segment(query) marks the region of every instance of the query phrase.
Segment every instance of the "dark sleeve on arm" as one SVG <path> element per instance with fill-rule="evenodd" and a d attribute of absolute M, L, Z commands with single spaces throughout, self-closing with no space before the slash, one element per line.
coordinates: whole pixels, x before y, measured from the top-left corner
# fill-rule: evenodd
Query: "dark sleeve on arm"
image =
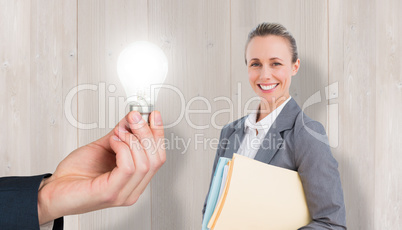
<path fill-rule="evenodd" d="M 32 230 L 39 230 L 39 225 L 37 205 L 38 200 L 38 188 L 43 178 L 51 175 L 49 174 L 27 177 L 6 177 L 0 178 L 0 229 L 5 230 L 13 230 L 17 229 Z M 63 218 L 55 220 L 53 229 L 57 229 L 58 230 L 63 229 Z"/>
<path fill-rule="evenodd" d="M 346 229 L 346 215 L 343 194 L 338 167 L 338 163 L 332 155 L 324 128 L 319 122 L 313 121 L 309 121 L 298 131 L 295 137 L 296 151 L 296 164 L 304 189 L 309 210 L 312 220 L 310 224 L 299 229 L 337 229 L 341 230 Z"/>

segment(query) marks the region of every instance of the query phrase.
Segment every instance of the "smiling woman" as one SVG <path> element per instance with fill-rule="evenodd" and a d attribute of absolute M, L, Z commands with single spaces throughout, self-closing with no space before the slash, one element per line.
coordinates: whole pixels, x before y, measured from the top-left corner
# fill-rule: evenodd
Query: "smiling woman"
<path fill-rule="evenodd" d="M 249 81 L 251 86 L 257 95 L 261 98 L 260 111 L 258 118 L 259 121 L 266 117 L 271 111 L 273 109 L 279 106 L 290 97 L 289 93 L 289 89 L 291 82 L 291 77 L 297 74 L 300 63 L 299 59 L 292 63 L 292 55 L 289 51 L 288 47 L 288 43 L 285 38 L 274 35 L 269 35 L 267 36 L 259 36 L 252 39 L 247 46 L 246 55 L 246 62 L 248 69 Z"/>
<path fill-rule="evenodd" d="M 246 46 L 245 57 L 250 85 L 260 99 L 258 111 L 225 126 L 222 130 L 213 168 L 213 176 L 220 157 L 232 158 L 233 154 L 237 153 L 266 163 L 299 172 L 312 221 L 306 228 L 313 229 L 346 229 L 345 210 L 342 187 L 338 170 L 338 164 L 332 155 L 323 125 L 306 116 L 289 93 L 292 77 L 297 74 L 300 64 L 298 57 L 295 39 L 282 25 L 273 23 L 261 23 L 250 32 Z M 237 210 L 240 217 L 242 210 Z M 205 212 L 206 203 L 205 201 L 203 215 Z M 279 143 L 274 146 L 270 143 Z"/>

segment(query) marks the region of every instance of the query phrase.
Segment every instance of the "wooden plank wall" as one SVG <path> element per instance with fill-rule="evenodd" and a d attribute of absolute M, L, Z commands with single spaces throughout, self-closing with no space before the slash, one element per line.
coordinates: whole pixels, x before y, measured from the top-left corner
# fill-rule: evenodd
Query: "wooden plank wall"
<path fill-rule="evenodd" d="M 311 99 L 318 100 L 304 110 L 308 115 L 324 124 L 328 133 L 334 156 L 338 160 L 347 208 L 347 224 L 349 229 L 402 229 L 401 179 L 402 145 L 400 138 L 402 127 L 400 116 L 402 112 L 402 44 L 400 39 L 402 28 L 402 3 L 398 0 L 372 0 L 366 1 L 326 0 L 279 1 L 273 0 L 215 0 L 198 1 L 170 0 L 166 1 L 138 0 L 109 0 L 47 1 L 0 0 L 0 176 L 29 175 L 55 171 L 58 162 L 74 149 L 98 138 L 110 131 L 121 116 L 117 108 L 124 92 L 116 74 L 116 60 L 121 50 L 131 42 L 147 39 L 160 46 L 168 56 L 169 70 L 166 83 L 178 90 L 161 90 L 156 108 L 161 111 L 166 125 L 178 122 L 165 130 L 168 143 L 167 161 L 137 203 L 131 207 L 109 209 L 66 218 L 66 229 L 199 229 L 201 224 L 201 209 L 207 192 L 220 126 L 245 115 L 246 103 L 255 95 L 249 86 L 244 59 L 244 45 L 248 31 L 261 21 L 280 22 L 292 32 L 297 41 L 302 65 L 299 74 L 292 79 L 291 94 L 301 106 Z M 181 114 L 185 111 L 204 110 L 203 114 Z M 210 108 L 200 97 L 206 98 L 211 104 Z"/>
<path fill-rule="evenodd" d="M 402 129 L 402 122 L 401 118 L 402 110 L 402 38 L 402 18 L 400 14 L 402 11 L 402 2 L 398 1 L 387 0 L 375 2 L 376 15 L 376 19 L 371 26 L 375 25 L 376 31 L 375 37 L 376 39 L 375 60 L 376 72 L 375 76 L 376 88 L 375 98 L 376 108 L 375 114 L 376 118 L 375 135 L 375 168 L 372 170 L 375 172 L 374 223 L 375 229 L 402 229 L 402 199 L 401 195 L 402 185 L 401 179 L 402 173 L 400 166 L 402 162 L 402 143 L 401 139 Z"/>
<path fill-rule="evenodd" d="M 329 14 L 330 28 L 330 82 L 339 82 L 339 97 L 331 103 L 339 103 L 339 147 L 332 150 L 338 158 L 344 190 L 348 213 L 348 225 L 350 229 L 360 229 L 365 228 L 374 229 L 375 218 L 374 214 L 375 192 L 375 184 L 376 126 L 376 67 L 375 48 L 376 44 L 375 23 L 375 1 L 358 1 L 354 3 L 346 1 L 341 2 L 331 1 Z M 357 219 L 364 219 L 364 221 L 352 221 Z"/>

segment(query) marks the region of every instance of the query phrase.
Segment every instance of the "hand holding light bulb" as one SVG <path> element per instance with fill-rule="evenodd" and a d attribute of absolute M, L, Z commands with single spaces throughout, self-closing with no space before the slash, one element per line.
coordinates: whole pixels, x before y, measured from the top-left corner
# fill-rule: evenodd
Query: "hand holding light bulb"
<path fill-rule="evenodd" d="M 17 177 L 3 178 L 2 185 L 9 186 L 13 192 L 11 196 L 19 199 L 7 199 L 2 205 L 7 209 L 15 204 L 15 211 L 8 210 L 10 215 L 4 221 L 0 221 L 0 228 L 15 229 L 21 229 L 22 223 L 29 228 L 37 228 L 31 224 L 40 225 L 59 218 L 54 222 L 55 229 L 62 228 L 63 223 L 62 216 L 87 212 L 111 207 L 132 205 L 136 202 L 158 170 L 166 160 L 166 152 L 163 144 L 164 134 L 162 119 L 159 112 L 154 110 L 151 114 L 158 91 L 150 92 L 150 85 L 162 83 L 166 76 L 167 70 L 167 58 L 158 47 L 147 42 L 139 42 L 131 45 L 124 50 L 119 58 L 118 69 L 120 77 L 132 107 L 138 110 L 129 112 L 118 124 L 113 130 L 103 137 L 72 152 L 58 165 L 56 171 L 51 175 L 42 175 L 31 177 Z M 21 211 L 21 206 L 29 221 L 21 221 Z M 35 213 L 37 211 L 37 223 Z M 19 221 L 9 221 L 14 219 Z"/>
<path fill-rule="evenodd" d="M 146 188 L 154 175 L 166 160 L 166 153 L 162 143 L 164 136 L 163 124 L 160 113 L 156 111 L 151 113 L 149 126 L 138 112 L 132 111 L 118 123 L 113 130 L 103 137 L 70 153 L 57 167 L 56 171 L 48 178 L 43 180 L 39 187 L 38 196 L 38 215 L 39 225 L 66 215 L 78 214 L 111 207 L 128 206 L 135 203 Z"/>
<path fill-rule="evenodd" d="M 146 41 L 140 41 L 133 43 L 123 50 L 118 59 L 117 64 L 117 71 L 121 82 L 125 90 L 127 96 L 127 100 L 130 105 L 130 110 L 139 111 L 147 122 L 148 117 L 154 108 L 155 102 L 159 91 L 158 87 L 151 90 L 151 86 L 161 85 L 164 81 L 166 77 L 168 69 L 168 65 L 167 58 L 163 51 L 156 45 Z"/>
<path fill-rule="evenodd" d="M 127 95 L 127 100 L 130 105 L 130 110 L 138 111 L 128 113 L 111 132 L 102 138 L 78 149 L 73 152 L 59 164 L 56 170 L 51 177 L 43 180 L 40 186 L 38 196 L 38 216 L 40 225 L 44 223 L 64 215 L 76 214 L 110 207 L 131 205 L 135 203 L 147 186 L 151 179 L 166 160 L 166 154 L 164 148 L 159 144 L 164 137 L 163 125 L 160 113 L 156 111 L 153 112 L 154 102 L 157 97 L 158 89 L 151 93 L 151 85 L 162 84 L 166 77 L 168 66 L 166 57 L 162 50 L 154 44 L 144 41 L 134 43 L 127 47 L 119 56 L 117 67 L 118 73 Z M 149 117 L 150 125 L 147 123 Z"/>

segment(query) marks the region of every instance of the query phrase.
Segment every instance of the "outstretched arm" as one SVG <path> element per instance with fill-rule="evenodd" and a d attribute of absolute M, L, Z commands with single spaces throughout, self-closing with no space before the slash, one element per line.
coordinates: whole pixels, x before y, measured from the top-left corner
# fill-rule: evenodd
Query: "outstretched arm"
<path fill-rule="evenodd" d="M 112 131 L 102 138 L 74 151 L 61 162 L 52 176 L 43 180 L 40 186 L 38 194 L 38 213 L 39 223 L 42 224 L 62 216 L 83 213 L 110 207 L 131 205 L 135 203 L 157 171 L 167 159 L 163 144 L 164 135 L 163 126 L 160 113 L 155 111 L 150 115 L 150 125 L 144 120 L 138 112 L 129 112 Z"/>

